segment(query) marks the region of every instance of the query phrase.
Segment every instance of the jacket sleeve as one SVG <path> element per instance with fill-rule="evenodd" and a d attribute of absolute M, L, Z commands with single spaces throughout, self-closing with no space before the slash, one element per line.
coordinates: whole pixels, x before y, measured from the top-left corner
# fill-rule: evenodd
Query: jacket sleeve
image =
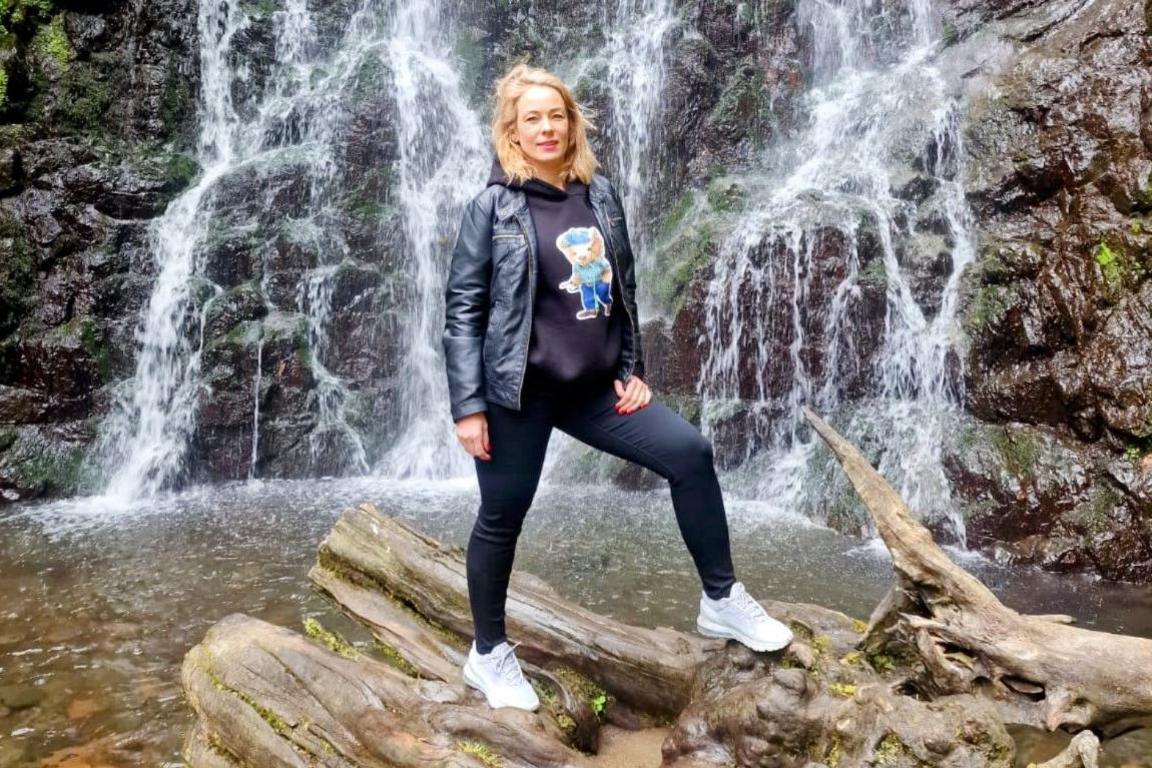
<path fill-rule="evenodd" d="M 443 338 L 451 413 L 454 421 L 475 413 L 487 410 L 484 394 L 483 345 L 487 326 L 490 300 L 491 258 L 491 213 L 477 197 L 466 206 L 451 259 L 445 294 L 446 319 Z"/>
<path fill-rule="evenodd" d="M 624 214 L 624 207 L 613 184 L 611 188 L 611 194 L 617 208 L 621 213 L 621 225 L 624 236 L 623 240 L 627 253 L 627 258 L 621 260 L 620 267 L 622 272 L 621 279 L 625 289 L 624 300 L 635 321 L 634 336 L 631 324 L 625 326 L 624 333 L 632 337 L 634 353 L 634 362 L 632 374 L 644 379 L 645 373 L 645 367 L 639 317 L 635 300 L 636 292 L 635 261 L 631 246 L 630 237 Z"/>

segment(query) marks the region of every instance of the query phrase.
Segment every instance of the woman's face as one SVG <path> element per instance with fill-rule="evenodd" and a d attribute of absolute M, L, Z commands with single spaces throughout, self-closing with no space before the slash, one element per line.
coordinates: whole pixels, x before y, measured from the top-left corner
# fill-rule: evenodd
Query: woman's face
<path fill-rule="evenodd" d="M 531 163 L 538 168 L 548 170 L 558 170 L 564 160 L 568 146 L 569 124 L 567 111 L 560 93 L 552 87 L 533 84 L 517 100 L 517 120 L 511 136 Z"/>

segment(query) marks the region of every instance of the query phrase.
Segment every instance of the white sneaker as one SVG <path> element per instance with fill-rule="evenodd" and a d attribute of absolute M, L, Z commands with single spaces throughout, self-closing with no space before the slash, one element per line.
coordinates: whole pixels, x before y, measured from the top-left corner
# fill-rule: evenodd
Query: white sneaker
<path fill-rule="evenodd" d="M 485 696 L 489 705 L 494 708 L 512 707 L 533 711 L 539 708 L 539 698 L 531 685 L 525 678 L 513 650 L 520 642 L 510 645 L 506 642 L 499 643 L 488 654 L 479 654 L 474 641 L 463 669 L 463 678 L 467 684 L 481 691 Z"/>
<path fill-rule="evenodd" d="M 756 651 L 776 651 L 785 647 L 793 640 L 793 633 L 786 625 L 770 617 L 758 602 L 747 593 L 742 583 L 738 581 L 732 587 L 728 597 L 714 601 L 703 592 L 700 603 L 700 610 L 697 620 L 697 629 L 703 635 L 710 637 L 734 639 Z"/>

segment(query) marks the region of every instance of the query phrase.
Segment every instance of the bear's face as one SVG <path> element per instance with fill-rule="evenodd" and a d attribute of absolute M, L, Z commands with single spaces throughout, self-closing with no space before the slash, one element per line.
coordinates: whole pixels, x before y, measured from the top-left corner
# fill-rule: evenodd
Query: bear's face
<path fill-rule="evenodd" d="M 570 262 L 579 266 L 586 266 L 595 262 L 603 256 L 604 250 L 604 241 L 598 229 L 594 228 L 587 228 L 590 237 L 574 243 L 565 237 L 566 233 L 558 238 L 557 245 Z"/>

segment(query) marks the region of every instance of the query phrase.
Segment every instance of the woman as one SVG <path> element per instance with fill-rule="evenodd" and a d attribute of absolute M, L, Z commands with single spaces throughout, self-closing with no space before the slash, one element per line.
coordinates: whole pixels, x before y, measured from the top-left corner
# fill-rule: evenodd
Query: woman
<path fill-rule="evenodd" d="M 444 344 L 452 414 L 460 444 L 474 457 L 482 501 L 467 549 L 467 575 L 475 638 L 463 671 L 465 682 L 483 691 L 490 705 L 536 710 L 540 701 L 523 674 L 505 633 L 504 609 L 517 538 L 536 490 L 551 430 L 554 426 L 588 444 L 652 469 L 669 480 L 677 522 L 703 583 L 697 627 L 704 635 L 735 639 L 761 651 L 782 649 L 793 639 L 788 628 L 768 616 L 734 577 L 724 505 L 713 465 L 712 447 L 694 426 L 655 400 L 645 382 L 632 255 L 621 203 L 611 184 L 594 170 L 598 165 L 586 137 L 591 126 L 558 76 L 520 63 L 496 84 L 492 137 L 496 154 L 488 185 L 466 208 L 452 258 L 447 287 Z"/>

